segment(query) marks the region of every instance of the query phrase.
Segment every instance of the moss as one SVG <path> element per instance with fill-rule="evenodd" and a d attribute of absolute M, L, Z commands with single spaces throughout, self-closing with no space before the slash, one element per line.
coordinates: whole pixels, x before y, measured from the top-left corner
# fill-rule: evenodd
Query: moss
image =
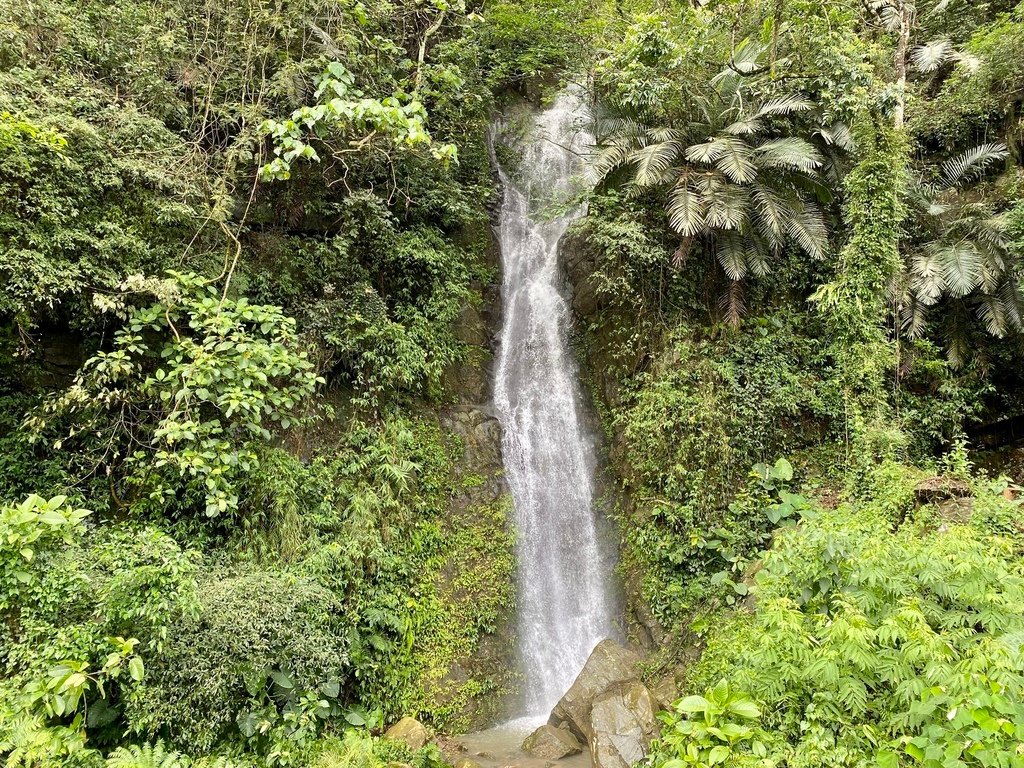
<path fill-rule="evenodd" d="M 476 506 L 445 521 L 441 530 L 445 548 L 429 564 L 432 576 L 429 620 L 420 630 L 414 653 L 421 689 L 419 708 L 435 726 L 452 730 L 464 730 L 475 721 L 486 720 L 490 714 L 487 709 L 494 706 L 509 689 L 510 679 L 507 667 L 482 653 L 483 638 L 496 632 L 514 604 L 514 543 L 507 517 L 511 507 L 510 497 L 504 496 L 493 504 Z"/>

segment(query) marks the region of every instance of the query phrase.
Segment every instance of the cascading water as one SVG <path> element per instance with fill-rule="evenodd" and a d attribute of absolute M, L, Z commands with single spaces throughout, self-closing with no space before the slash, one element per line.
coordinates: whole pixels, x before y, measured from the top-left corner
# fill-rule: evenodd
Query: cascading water
<path fill-rule="evenodd" d="M 503 274 L 502 295 L 504 316 L 495 380 L 495 404 L 503 429 L 503 457 L 515 507 L 518 571 L 519 649 L 524 672 L 525 717 L 545 717 L 576 677 L 596 643 L 614 633 L 614 602 L 610 583 L 613 564 L 603 544 L 594 507 L 596 458 L 595 439 L 585 426 L 578 372 L 568 343 L 570 311 L 562 289 L 557 257 L 558 243 L 571 222 L 586 212 L 581 208 L 552 216 L 551 203 L 564 203 L 587 170 L 581 154 L 591 140 L 580 127 L 584 105 L 578 92 L 568 90 L 534 119 L 530 130 L 516 148 L 521 151 L 515 174 L 499 169 L 504 189 L 499 228 Z"/>

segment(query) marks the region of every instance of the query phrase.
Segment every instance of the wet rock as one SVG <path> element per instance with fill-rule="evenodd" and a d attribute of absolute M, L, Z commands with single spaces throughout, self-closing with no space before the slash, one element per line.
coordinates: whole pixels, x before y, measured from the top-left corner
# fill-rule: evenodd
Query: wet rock
<path fill-rule="evenodd" d="M 638 680 L 640 657 L 612 639 L 606 639 L 597 645 L 571 687 L 556 705 L 549 719 L 549 724 L 556 726 L 564 722 L 576 737 L 585 742 L 590 739 L 591 711 L 596 698 L 617 683 Z"/>
<path fill-rule="evenodd" d="M 644 758 L 657 731 L 657 724 L 652 696 L 643 684 L 636 680 L 613 685 L 594 700 L 590 721 L 591 735 L 589 741 L 593 768 L 629 768 Z"/>
<path fill-rule="evenodd" d="M 550 724 L 545 724 L 538 728 L 523 742 L 522 750 L 531 757 L 544 759 L 557 760 L 572 755 L 579 754 L 582 750 L 582 745 L 570 731 Z"/>
<path fill-rule="evenodd" d="M 650 690 L 656 706 L 657 710 L 670 710 L 675 702 L 680 698 L 679 691 L 679 687 L 674 676 L 670 675 L 663 678 L 655 685 Z"/>
<path fill-rule="evenodd" d="M 463 757 L 454 763 L 454 768 L 482 768 L 480 763 L 468 757 Z"/>
<path fill-rule="evenodd" d="M 971 497 L 971 490 L 967 483 L 959 479 L 946 476 L 934 476 L 918 482 L 914 489 L 915 495 L 919 503 L 930 503 L 950 499 Z"/>
<path fill-rule="evenodd" d="M 429 739 L 429 735 L 425 727 L 418 721 L 411 717 L 405 717 L 388 729 L 383 736 L 387 739 L 404 743 L 411 749 L 418 750 L 424 747 Z"/>

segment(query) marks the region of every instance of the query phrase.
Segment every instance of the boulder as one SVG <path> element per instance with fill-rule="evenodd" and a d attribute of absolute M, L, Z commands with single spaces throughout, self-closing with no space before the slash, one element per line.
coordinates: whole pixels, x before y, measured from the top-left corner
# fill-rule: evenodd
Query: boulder
<path fill-rule="evenodd" d="M 582 745 L 570 731 L 546 723 L 534 731 L 522 744 L 522 751 L 534 758 L 557 760 L 572 755 L 579 754 L 582 750 Z"/>
<path fill-rule="evenodd" d="M 614 685 L 596 698 L 593 703 L 590 722 L 591 736 L 589 740 L 593 768 L 629 768 L 644 758 L 657 731 L 657 724 L 652 695 L 640 681 L 635 680 Z"/>
<path fill-rule="evenodd" d="M 454 763 L 454 768 L 482 768 L 480 763 L 468 757 L 463 757 Z"/>
<path fill-rule="evenodd" d="M 424 747 L 429 739 L 429 735 L 425 727 L 418 721 L 411 717 L 404 717 L 385 732 L 384 738 L 405 743 L 411 750 L 418 750 Z"/>
<path fill-rule="evenodd" d="M 590 739 L 591 710 L 594 699 L 615 684 L 638 679 L 640 657 L 612 639 L 605 639 L 596 646 L 583 668 L 570 688 L 553 709 L 548 723 L 557 727 L 563 723 L 582 743 Z"/>

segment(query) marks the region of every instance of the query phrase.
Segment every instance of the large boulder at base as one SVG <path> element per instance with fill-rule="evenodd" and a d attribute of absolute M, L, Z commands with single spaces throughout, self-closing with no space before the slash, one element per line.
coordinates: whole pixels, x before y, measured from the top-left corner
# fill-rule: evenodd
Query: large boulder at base
<path fill-rule="evenodd" d="M 557 760 L 572 755 L 579 754 L 582 750 L 582 745 L 570 731 L 546 723 L 534 731 L 522 744 L 522 750 L 531 757 L 552 760 Z"/>
<path fill-rule="evenodd" d="M 570 688 L 552 710 L 548 723 L 555 726 L 565 726 L 579 739 L 585 743 L 590 737 L 590 717 L 592 705 L 596 697 L 617 683 L 639 679 L 640 657 L 612 639 L 605 639 L 595 647 L 583 668 Z"/>
<path fill-rule="evenodd" d="M 429 739 L 429 735 L 425 727 L 418 721 L 411 717 L 405 717 L 389 728 L 383 736 L 387 739 L 403 742 L 413 750 L 418 750 L 424 747 Z"/>
<path fill-rule="evenodd" d="M 589 741 L 593 768 L 629 768 L 644 758 L 657 731 L 657 724 L 652 696 L 646 687 L 637 680 L 614 685 L 594 700 L 590 724 L 591 736 Z"/>

